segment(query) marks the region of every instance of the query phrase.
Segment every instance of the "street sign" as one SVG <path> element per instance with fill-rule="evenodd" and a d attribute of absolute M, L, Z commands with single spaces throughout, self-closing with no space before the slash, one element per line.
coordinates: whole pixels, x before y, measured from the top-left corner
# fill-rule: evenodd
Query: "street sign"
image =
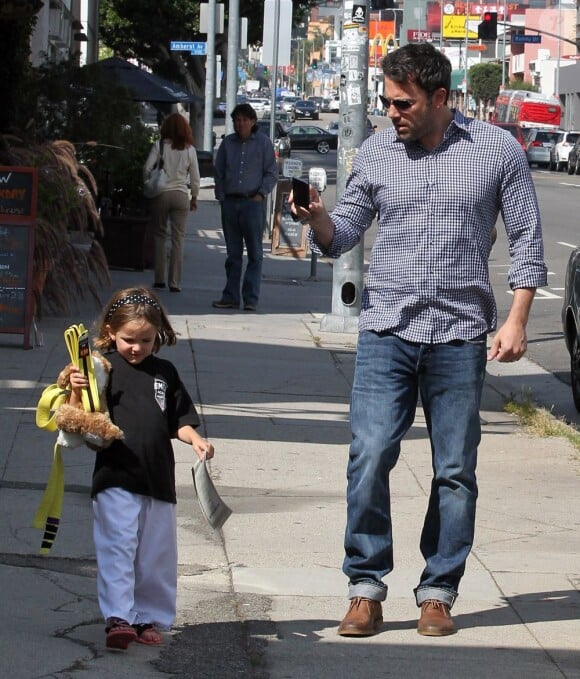
<path fill-rule="evenodd" d="M 532 43 L 537 44 L 541 44 L 541 35 L 521 34 L 513 34 L 510 41 L 514 44 Z"/>
<path fill-rule="evenodd" d="M 199 42 L 177 41 L 170 41 L 170 51 L 188 51 L 195 55 L 206 55 L 206 42 Z"/>

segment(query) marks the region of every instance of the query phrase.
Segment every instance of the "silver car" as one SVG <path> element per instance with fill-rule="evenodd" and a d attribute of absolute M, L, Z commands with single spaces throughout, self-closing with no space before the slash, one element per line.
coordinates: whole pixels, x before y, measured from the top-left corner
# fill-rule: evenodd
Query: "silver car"
<path fill-rule="evenodd" d="M 541 128 L 529 128 L 526 137 L 526 151 L 529 165 L 537 164 L 538 166 L 547 167 L 550 165 L 550 151 L 557 141 L 561 130 L 550 128 L 551 129 Z"/>

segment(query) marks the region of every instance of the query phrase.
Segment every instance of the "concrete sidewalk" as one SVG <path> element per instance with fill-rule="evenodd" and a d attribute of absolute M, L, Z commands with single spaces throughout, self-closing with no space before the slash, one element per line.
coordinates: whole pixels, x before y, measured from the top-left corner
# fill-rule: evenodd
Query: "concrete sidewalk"
<path fill-rule="evenodd" d="M 384 631 L 369 639 L 343 639 L 335 631 L 347 608 L 346 581 L 341 571 L 349 433 L 348 409 L 356 336 L 320 332 L 320 318 L 330 311 L 332 267 L 320 260 L 316 280 L 310 280 L 310 261 L 266 255 L 258 314 L 211 309 L 211 301 L 219 297 L 224 281 L 224 246 L 217 207 L 208 188 L 188 225 L 183 293 L 160 295 L 181 338 L 177 346 L 162 351 L 178 368 L 201 412 L 205 432 L 217 448 L 211 471 L 221 494 L 234 511 L 220 534 L 210 529 L 201 516 L 191 483 L 192 456 L 186 446 L 176 443 L 180 558 L 177 624 L 162 649 L 133 644 L 126 652 L 107 651 L 97 602 L 89 493 L 93 457 L 89 450 L 65 451 L 66 490 L 62 524 L 50 557 L 38 556 L 41 534 L 30 525 L 50 471 L 54 437 L 34 427 L 34 410 L 42 388 L 53 381 L 68 359 L 62 333 L 71 322 L 93 323 L 99 310 L 86 303 L 71 318 L 48 317 L 39 322 L 45 345 L 25 352 L 18 337 L 0 336 L 0 424 L 2 428 L 0 498 L 0 577 L 5 625 L 0 641 L 2 676 L 24 679 L 56 677 L 63 679 L 194 677 L 198 679 L 320 679 L 408 677 L 580 678 L 580 512 L 578 505 L 580 462 L 566 441 L 529 437 L 502 408 L 503 396 L 527 384 L 526 375 L 539 375 L 529 362 L 518 372 L 504 373 L 495 365 L 485 390 L 478 480 L 480 488 L 476 540 L 454 611 L 458 634 L 445 638 L 424 638 L 416 633 L 417 613 L 412 592 L 423 567 L 418 545 L 431 479 L 429 444 L 421 410 L 406 440 L 392 480 L 396 570 L 389 576 Z M 152 272 L 112 271 L 113 288 L 152 283 Z"/>

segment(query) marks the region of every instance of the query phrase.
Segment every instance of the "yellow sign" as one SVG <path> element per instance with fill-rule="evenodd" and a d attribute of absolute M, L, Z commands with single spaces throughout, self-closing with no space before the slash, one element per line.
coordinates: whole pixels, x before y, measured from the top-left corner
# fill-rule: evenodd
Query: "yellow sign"
<path fill-rule="evenodd" d="M 466 16 L 448 15 L 444 15 L 442 23 L 443 29 L 443 39 L 460 40 L 465 40 L 466 36 Z M 477 26 L 481 21 L 481 16 L 477 15 L 469 16 L 469 24 L 468 39 L 478 39 Z"/>
<path fill-rule="evenodd" d="M 394 35 L 393 33 L 387 34 L 384 38 L 380 33 L 376 33 L 373 39 L 369 41 L 369 57 L 379 59 L 387 54 L 389 45 L 397 46 Z"/>
<path fill-rule="evenodd" d="M 377 62 L 388 53 L 388 49 L 390 44 L 397 48 L 394 32 L 395 30 L 395 25 L 394 21 L 373 21 L 372 19 L 369 23 L 369 53 L 370 63 Z"/>

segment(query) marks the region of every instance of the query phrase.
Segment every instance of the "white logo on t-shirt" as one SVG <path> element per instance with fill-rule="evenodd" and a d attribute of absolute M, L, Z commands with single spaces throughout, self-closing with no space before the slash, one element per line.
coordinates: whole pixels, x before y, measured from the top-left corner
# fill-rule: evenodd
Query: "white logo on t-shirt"
<path fill-rule="evenodd" d="M 167 383 L 163 379 L 159 378 L 154 378 L 154 385 L 155 399 L 163 413 L 166 409 L 166 399 Z"/>

